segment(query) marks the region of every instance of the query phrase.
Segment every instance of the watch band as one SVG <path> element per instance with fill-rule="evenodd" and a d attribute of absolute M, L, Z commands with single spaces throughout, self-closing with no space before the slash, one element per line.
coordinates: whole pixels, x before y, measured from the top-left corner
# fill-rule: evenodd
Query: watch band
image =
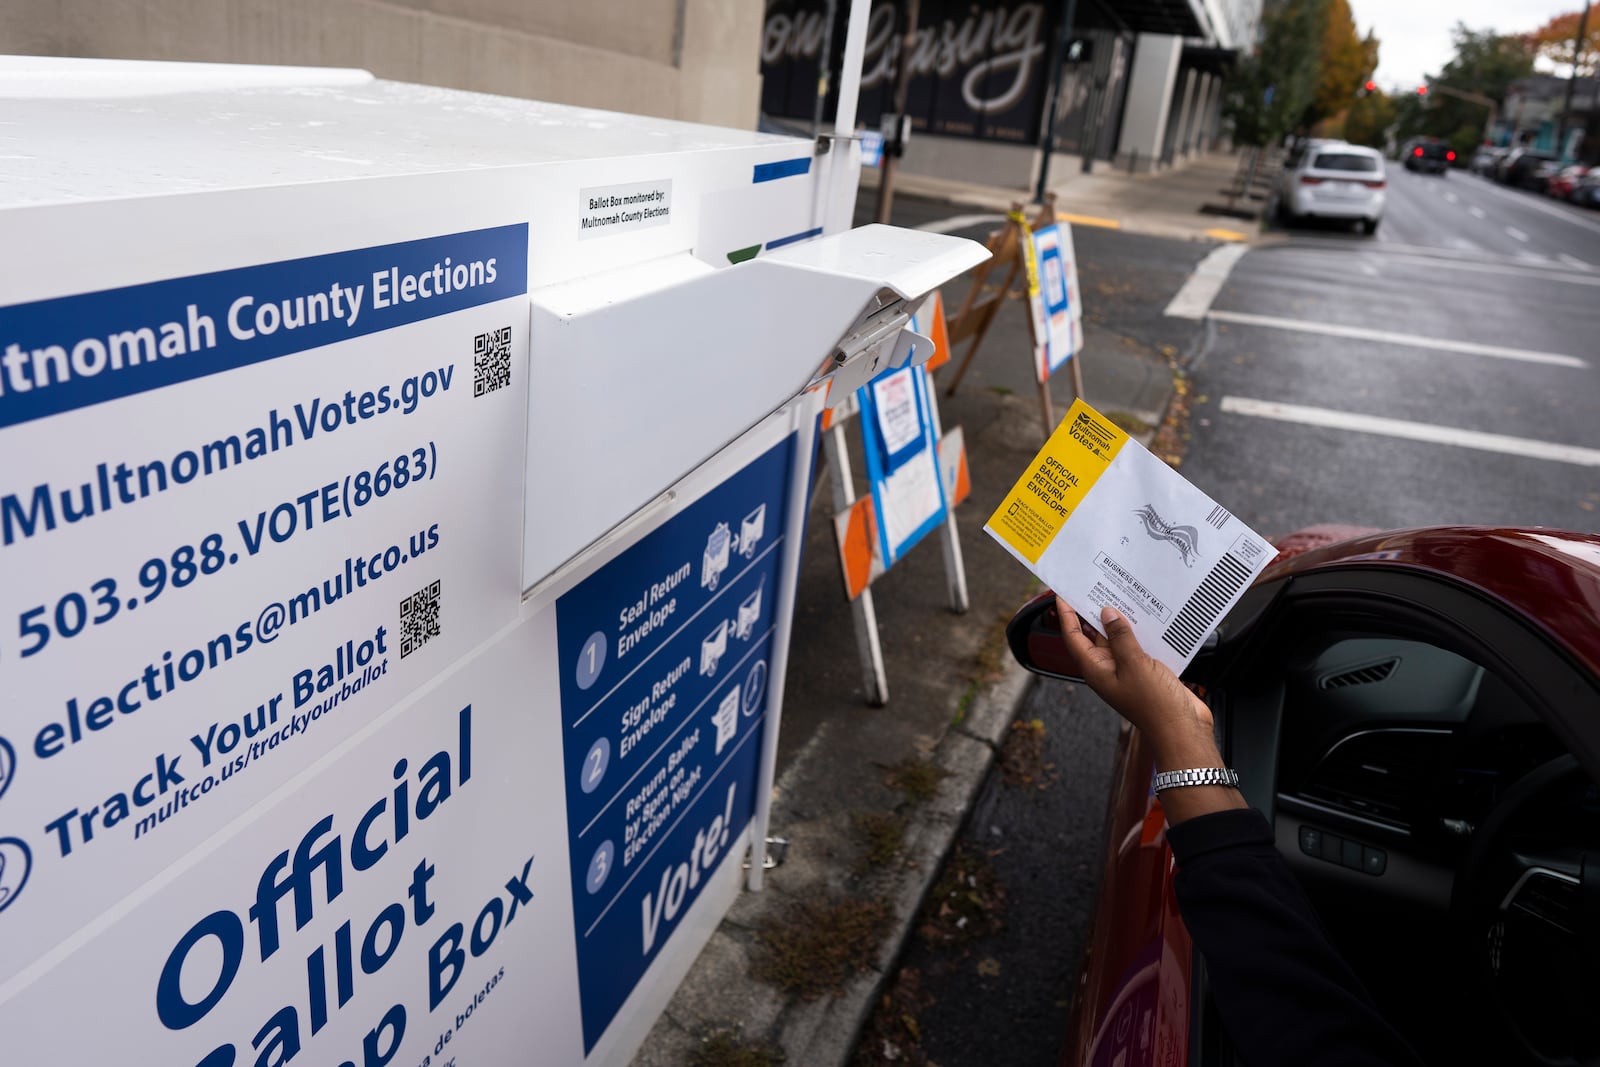
<path fill-rule="evenodd" d="M 1195 786 L 1221 786 L 1237 788 L 1239 781 L 1238 771 L 1228 768 L 1212 768 L 1208 767 L 1157 772 L 1153 779 L 1153 791 L 1158 794 L 1167 789 Z"/>

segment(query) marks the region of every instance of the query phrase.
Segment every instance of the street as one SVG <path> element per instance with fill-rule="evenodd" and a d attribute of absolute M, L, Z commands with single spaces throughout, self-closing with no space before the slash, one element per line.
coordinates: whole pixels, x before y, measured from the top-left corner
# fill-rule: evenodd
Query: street
<path fill-rule="evenodd" d="M 1128 363 L 1116 350 L 1123 336 L 1172 347 L 1189 375 L 1191 435 L 1181 472 L 1269 537 L 1323 521 L 1380 527 L 1444 523 L 1516 523 L 1594 530 L 1600 501 L 1600 380 L 1594 367 L 1600 306 L 1600 217 L 1458 172 L 1444 179 L 1390 168 L 1387 214 L 1375 238 L 1317 225 L 1269 236 L 1241 255 L 1219 289 L 1192 281 L 1198 258 L 1225 248 L 1086 228 L 1076 229 L 1090 328 L 1082 366 L 1091 401 L 1111 366 Z M 1020 755 L 1043 773 L 1043 782 L 1017 782 L 1015 751 L 989 774 L 957 847 L 959 869 L 980 871 L 972 895 L 1004 915 L 1000 928 L 960 942 L 915 935 L 908 943 L 891 996 L 863 1036 L 856 1063 L 1053 1064 L 1059 1052 L 1104 852 L 1100 836 L 1116 717 L 1082 687 L 1040 680 L 1018 717 L 1039 723 L 1042 750 Z M 938 217 L 926 202 L 905 201 L 895 214 L 916 225 Z M 1161 313 L 1184 292 L 1190 317 Z M 1053 384 L 1059 414 L 1069 393 L 1059 374 Z M 938 900 L 923 913 L 937 931 Z"/>
<path fill-rule="evenodd" d="M 1261 531 L 1275 536 L 1318 521 L 1386 527 L 1446 523 L 1515 523 L 1594 529 L 1600 494 L 1600 429 L 1593 416 L 1600 386 L 1593 360 L 1600 303 L 1600 217 L 1458 172 L 1445 179 L 1390 169 L 1387 215 L 1376 239 L 1293 230 L 1287 241 L 1245 253 L 1212 305 L 1191 371 L 1195 402 L 1185 474 Z M 1354 328 L 1365 336 L 1341 336 L 1338 327 Z"/>

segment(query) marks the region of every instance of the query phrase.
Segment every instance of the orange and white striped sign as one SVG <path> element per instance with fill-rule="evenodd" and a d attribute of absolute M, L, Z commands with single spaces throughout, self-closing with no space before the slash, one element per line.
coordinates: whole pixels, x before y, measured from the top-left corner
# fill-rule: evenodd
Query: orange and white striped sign
<path fill-rule="evenodd" d="M 860 499 L 833 519 L 847 598 L 852 601 L 859 597 L 884 570 L 880 550 L 873 500 L 870 495 Z"/>
<path fill-rule="evenodd" d="M 925 303 L 919 316 L 919 324 L 925 327 L 925 333 L 934 342 L 934 351 L 925 365 L 928 372 L 932 372 L 950 361 L 951 357 L 948 331 L 941 293 L 937 289 Z M 922 321 L 925 315 L 927 321 Z"/>
<path fill-rule="evenodd" d="M 939 463 L 947 508 L 953 508 L 963 502 L 970 494 L 970 478 L 962 428 L 957 425 L 941 437 L 938 447 Z"/>

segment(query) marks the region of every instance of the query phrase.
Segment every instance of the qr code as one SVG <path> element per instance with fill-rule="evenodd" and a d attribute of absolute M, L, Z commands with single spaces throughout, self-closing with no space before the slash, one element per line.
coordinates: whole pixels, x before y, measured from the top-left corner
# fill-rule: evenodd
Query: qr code
<path fill-rule="evenodd" d="M 401 634 L 400 638 L 402 659 L 419 649 L 431 639 L 440 635 L 440 581 L 436 580 L 429 585 L 401 600 L 399 609 Z"/>
<path fill-rule="evenodd" d="M 480 397 L 509 385 L 511 380 L 511 329 L 509 325 L 501 328 L 476 335 L 474 342 L 474 397 Z"/>

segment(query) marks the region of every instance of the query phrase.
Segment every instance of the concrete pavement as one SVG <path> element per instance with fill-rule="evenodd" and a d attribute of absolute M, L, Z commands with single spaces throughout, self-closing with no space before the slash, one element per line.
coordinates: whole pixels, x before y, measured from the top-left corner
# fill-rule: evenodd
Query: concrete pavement
<path fill-rule="evenodd" d="M 1091 174 L 1058 170 L 1049 188 L 1057 195 L 1058 208 L 1074 225 L 1118 229 L 1126 232 L 1178 240 L 1249 241 L 1259 233 L 1257 224 L 1201 211 L 1205 205 L 1225 202 L 1223 192 L 1234 179 L 1240 155 L 1229 152 L 1215 152 L 1195 157 L 1183 167 L 1145 174 L 1130 174 L 1100 163 Z M 896 193 L 941 201 L 1003 212 L 1017 199 L 1028 200 L 1028 195 L 1010 188 L 896 173 Z M 863 171 L 863 190 L 875 198 L 881 171 Z"/>
<path fill-rule="evenodd" d="M 698 961 L 635 1062 L 652 1067 L 715 1062 L 731 1048 L 818 1067 L 845 1064 L 1006 732 L 1031 687 L 1004 647 L 1003 625 L 1037 583 L 982 532 L 983 522 L 1044 439 L 1032 386 L 1023 308 L 1018 303 L 1004 308 L 958 394 L 941 400 L 944 425 L 965 428 L 973 493 L 957 513 L 972 601 L 965 616 L 948 612 L 941 555 L 931 543 L 912 551 L 874 585 L 891 697 L 886 708 L 866 706 L 825 493 L 815 494 L 802 564 L 771 832 L 791 841 L 785 865 L 770 874 L 766 891 L 742 896 Z M 1160 313 L 1209 246 L 1085 228 L 1076 235 L 1087 311 L 1083 370 L 1089 401 L 1147 437 L 1173 393 L 1172 366 L 1192 340 L 1196 324 L 1163 319 Z M 897 201 L 896 223 L 937 226 L 955 210 L 942 202 L 905 197 Z M 1099 820 L 1104 791 L 1086 778 L 1058 801 Z M 1071 401 L 1067 374 L 1052 381 L 1058 413 Z M 1076 889 L 1080 912 L 1094 890 L 1091 877 Z M 953 307 L 963 294 L 958 284 L 944 294 Z M 983 237 L 981 224 L 965 235 Z"/>

